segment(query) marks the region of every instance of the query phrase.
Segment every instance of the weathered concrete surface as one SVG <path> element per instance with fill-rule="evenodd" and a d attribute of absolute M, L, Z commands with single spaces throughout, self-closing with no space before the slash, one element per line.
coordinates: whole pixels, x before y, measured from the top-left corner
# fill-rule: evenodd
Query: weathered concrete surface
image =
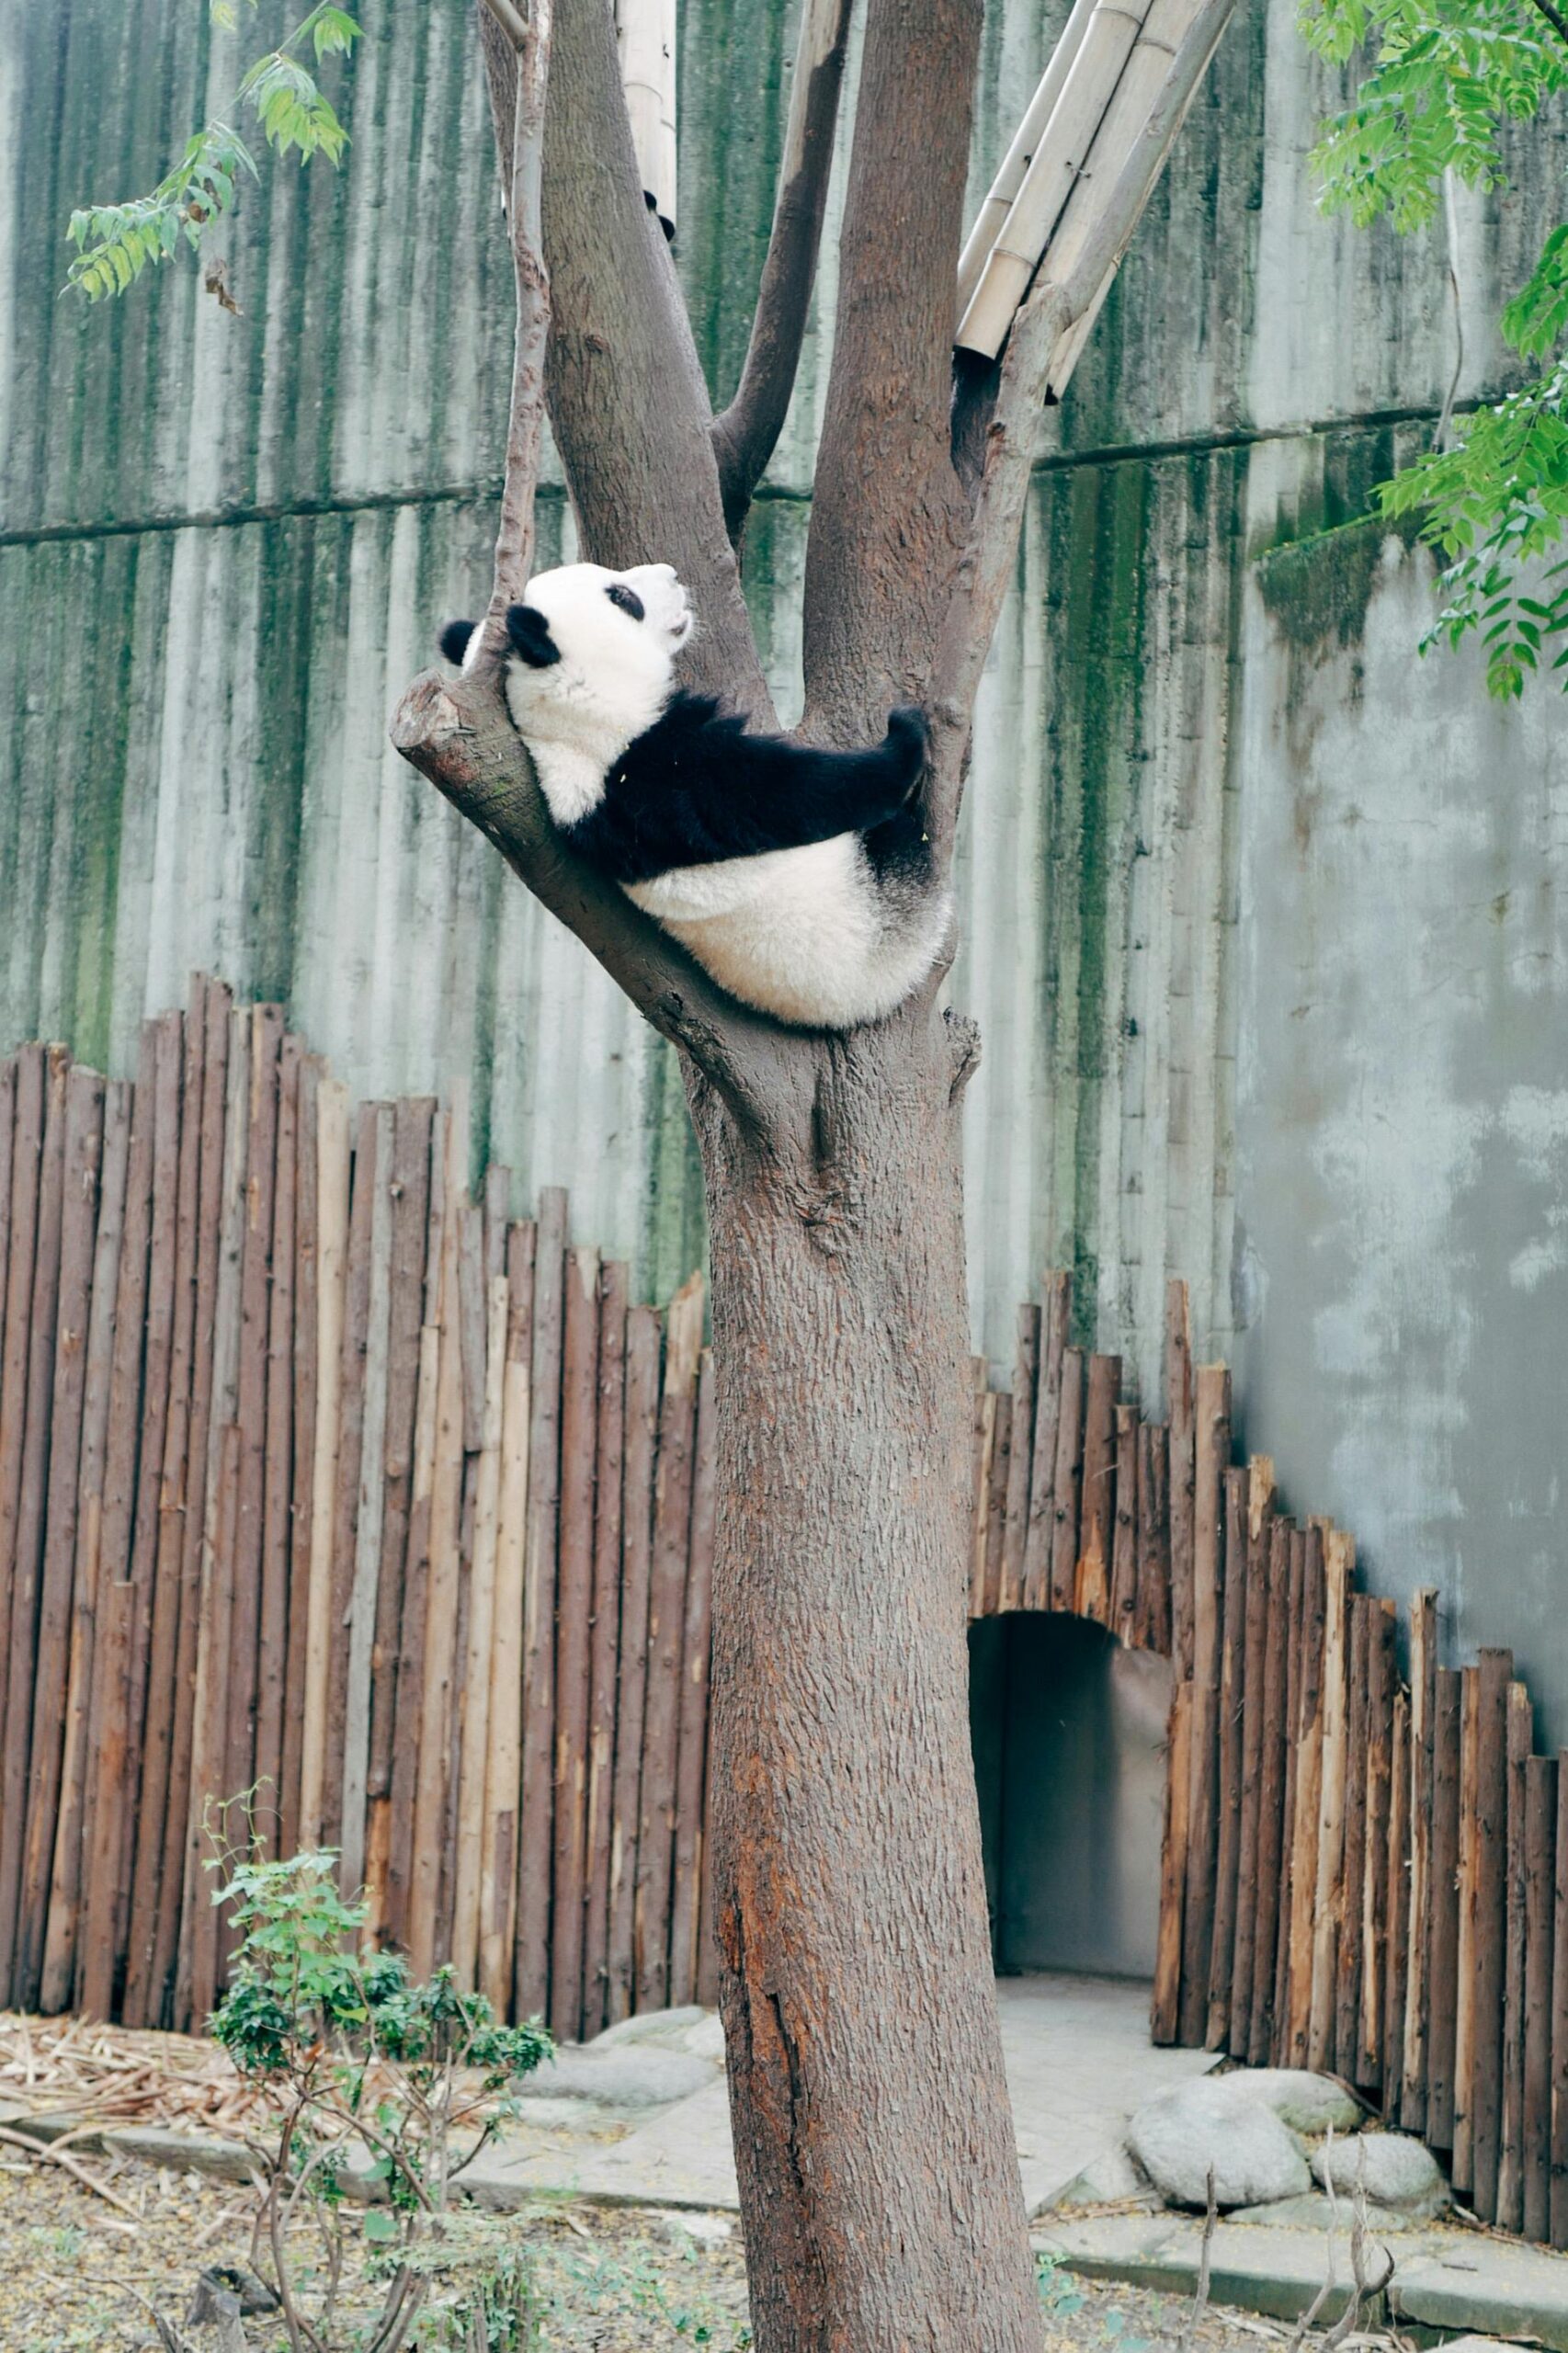
<path fill-rule="evenodd" d="M 1299 44 L 1291 0 L 1238 14 L 1063 407 L 1049 415 L 1014 588 L 983 686 L 961 885 L 970 932 L 952 984 L 988 1036 L 966 1111 L 975 1333 L 1006 1363 L 1016 1306 L 1046 1262 L 1077 1269 L 1082 1321 L 1157 1396 L 1165 1277 L 1189 1277 L 1200 1352 L 1237 1349 L 1239 1426 L 1278 1458 L 1291 1504 L 1345 1518 L 1382 1590 L 1439 1583 L 1452 1642 L 1513 1641 L 1555 1739 L 1568 1727 L 1568 1619 L 1555 1607 L 1552 1397 L 1564 1378 L 1561 906 L 1568 869 L 1556 703 L 1488 710 L 1470 664 L 1415 661 L 1430 597 L 1424 557 L 1369 567 L 1312 536 L 1363 513 L 1370 484 L 1426 438 L 1453 361 L 1441 232 L 1402 244 L 1316 215 L 1304 156 L 1334 85 Z M 673 1069 L 597 972 L 385 746 L 385 713 L 447 616 L 485 575 L 509 353 L 508 273 L 467 0 L 365 6 L 369 40 L 342 88 L 352 143 L 342 173 L 266 166 L 227 240 L 245 318 L 226 318 L 184 263 L 99 313 L 58 299 L 70 205 L 148 186 L 195 123 L 228 102 L 242 54 L 200 9 L 80 0 L 69 9 L 0 12 L 0 77 L 15 133 L 0 161 L 0 1048 L 41 1032 L 124 1072 L 141 1016 L 177 997 L 196 963 L 277 996 L 361 1094 L 470 1085 L 473 1147 L 515 1167 L 519 1205 L 544 1181 L 572 1185 L 577 1227 L 667 1291 L 701 1251 L 699 1194 Z M 682 16 L 682 266 L 716 395 L 733 384 L 770 208 L 790 51 L 787 0 L 688 0 Z M 1520 130 L 1518 186 L 1460 207 L 1466 392 L 1497 381 L 1494 321 L 1558 201 L 1568 130 Z M 812 332 L 790 424 L 748 540 L 750 592 L 782 703 L 794 703 L 811 447 L 825 386 L 824 338 Z M 1016 120 L 1066 0 L 1010 0 L 988 12 L 974 190 Z M 559 502 L 547 502 L 541 553 L 568 551 Z M 832 226 L 817 318 L 833 313 Z"/>

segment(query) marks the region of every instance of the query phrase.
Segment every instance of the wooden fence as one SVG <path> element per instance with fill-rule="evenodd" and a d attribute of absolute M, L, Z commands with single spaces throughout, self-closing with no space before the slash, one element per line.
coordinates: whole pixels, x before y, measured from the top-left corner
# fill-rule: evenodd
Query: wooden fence
<path fill-rule="evenodd" d="M 512 2015 L 543 2013 L 564 2036 L 714 1990 L 703 1870 L 713 1511 L 712 1392 L 696 1279 L 662 1313 L 629 1302 L 626 1269 L 569 1242 L 565 1195 L 546 1190 L 536 1221 L 509 1221 L 506 1171 L 466 1193 L 463 1114 L 422 1098 L 359 1108 L 267 1006 L 236 1006 L 222 983 L 199 978 L 187 1008 L 146 1025 L 136 1081 L 110 1082 L 35 1045 L 0 1067 L 0 1999 L 149 2023 L 201 2024 L 223 1980 L 228 1948 L 206 1873 L 212 1803 L 255 1784 L 278 1847 L 333 1844 L 381 1934 L 426 1967 L 446 1958 Z M 1172 1284 L 1164 1422 L 1123 1401 L 1120 1359 L 1075 1347 L 1066 1278 L 1020 1311 L 1013 1389 L 992 1392 L 976 1364 L 970 1611 L 1071 1610 L 1174 1664 L 1153 2035 L 1344 2075 L 1452 2156 L 1457 2186 L 1483 2218 L 1568 2245 L 1568 1775 L 1533 1751 L 1531 1702 L 1502 1651 L 1458 1672 L 1437 1665 L 1437 1596 L 1416 1597 L 1402 1676 L 1392 1604 L 1355 1590 L 1351 1539 L 1281 1512 L 1267 1459 L 1233 1467 L 1229 1373 L 1191 1364 L 1185 1286 Z"/>

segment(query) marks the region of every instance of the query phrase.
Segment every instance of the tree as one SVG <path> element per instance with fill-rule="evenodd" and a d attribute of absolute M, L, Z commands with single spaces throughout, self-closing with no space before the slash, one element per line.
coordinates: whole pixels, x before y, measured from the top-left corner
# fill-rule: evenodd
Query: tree
<path fill-rule="evenodd" d="M 504 613 L 530 571 L 534 483 L 546 404 L 586 555 L 612 566 L 672 561 L 701 618 L 689 679 L 767 722 L 773 714 L 741 590 L 737 546 L 788 407 L 815 272 L 847 42 L 850 0 L 802 0 L 780 186 L 746 361 L 731 407 L 713 416 L 665 240 L 643 201 L 606 0 L 483 0 L 479 18 L 517 274 L 517 336 L 495 574 L 478 662 L 458 680 L 427 675 L 403 698 L 392 738 L 588 948 L 677 1054 L 706 1177 L 720 1415 L 712 1688 L 713 1872 L 731 2094 L 756 2337 L 762 2353 L 924 2347 L 1005 2353 L 1039 2344 L 1040 2325 L 995 2016 L 967 1713 L 964 1605 L 970 1440 L 959 1108 L 980 1047 L 973 1025 L 940 1006 L 940 970 L 888 1021 L 845 1035 L 789 1031 L 730 1001 L 649 919 L 572 858 L 554 834 L 500 690 Z M 1042 399 L 1069 371 L 1228 17 L 1233 0 L 1153 0 L 1145 22 L 1079 1 L 1016 153 L 1056 156 L 1062 181 L 993 341 L 954 355 L 955 289 L 983 0 L 869 0 L 841 249 L 836 331 L 805 568 L 805 734 L 845 745 L 880 734 L 891 703 L 922 701 L 933 722 L 927 820 L 942 878 L 952 863 L 977 682 L 1013 565 Z M 1062 108 L 1057 149 L 1041 133 L 1051 95 Z"/>
<path fill-rule="evenodd" d="M 1478 408 L 1451 433 L 1446 411 L 1432 452 L 1379 490 L 1381 510 L 1392 517 L 1421 512 L 1422 536 L 1445 557 L 1445 604 L 1423 643 L 1458 645 L 1475 631 L 1484 646 L 1489 691 L 1502 699 L 1517 697 L 1545 658 L 1568 689 L 1568 560 L 1543 563 L 1568 532 L 1568 222 L 1550 231 L 1532 273 L 1501 314 L 1502 335 L 1523 359 L 1548 362 L 1542 374 Z M 1455 180 L 1483 190 L 1505 186 L 1504 125 L 1538 117 L 1568 90 L 1568 19 L 1553 0 L 1310 0 L 1301 18 L 1305 37 L 1324 59 L 1341 65 L 1366 43 L 1374 46 L 1376 62 L 1347 108 L 1327 125 L 1316 153 L 1325 210 L 1346 209 L 1363 225 L 1385 214 L 1402 233 L 1430 222 Z"/>

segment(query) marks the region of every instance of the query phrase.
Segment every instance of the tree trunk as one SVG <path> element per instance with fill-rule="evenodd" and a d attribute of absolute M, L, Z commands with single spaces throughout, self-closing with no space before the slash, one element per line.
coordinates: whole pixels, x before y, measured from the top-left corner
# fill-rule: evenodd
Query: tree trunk
<path fill-rule="evenodd" d="M 687 1086 L 707 1172 L 719 1422 L 719 1520 L 713 1651 L 714 1886 L 736 2156 L 758 2353 L 894 2353 L 894 2347 L 1000 2353 L 1039 2346 L 1040 2329 L 993 1990 L 977 1803 L 970 1764 L 963 1578 L 969 1429 L 958 1104 L 965 1064 L 940 1019 L 914 1009 L 876 1031 L 814 1043 L 815 1093 L 796 1137 L 757 1144 L 699 1077 Z"/>

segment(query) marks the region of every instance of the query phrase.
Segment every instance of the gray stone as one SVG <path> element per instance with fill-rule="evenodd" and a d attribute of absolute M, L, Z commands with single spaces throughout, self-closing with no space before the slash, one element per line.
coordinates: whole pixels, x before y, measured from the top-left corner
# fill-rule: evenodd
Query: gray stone
<path fill-rule="evenodd" d="M 597 2052 L 634 2043 L 668 2041 L 685 2048 L 687 2035 L 714 2014 L 695 2004 L 637 2014 L 606 2029 L 583 2048 Z"/>
<path fill-rule="evenodd" d="M 1356 2131 L 1365 2113 L 1361 2103 L 1341 2078 L 1307 2070 L 1286 2068 L 1260 2068 L 1237 2071 L 1215 2079 L 1217 2083 L 1236 2087 L 1236 2096 L 1261 2102 L 1291 2129 L 1312 2138 L 1332 2130 L 1336 2133 Z"/>
<path fill-rule="evenodd" d="M 1311 2170 L 1321 2185 L 1331 2183 L 1340 2197 L 1351 2196 L 1362 2185 L 1369 2201 L 1423 2218 L 1436 2214 L 1449 2204 L 1449 2191 L 1435 2158 L 1423 2143 L 1408 2135 L 1377 2131 L 1330 2142 L 1313 2153 Z"/>
<path fill-rule="evenodd" d="M 1314 2189 L 1299 2197 L 1232 2211 L 1228 2219 L 1233 2223 L 1259 2225 L 1276 2229 L 1307 2230 L 1324 2234 L 1335 2233 L 1347 2244 L 1353 2217 L 1344 2200 L 1335 2205 L 1323 2191 Z M 1381 2235 L 1422 2230 L 1425 2219 L 1414 2212 L 1369 2203 L 1369 2220 Z"/>
<path fill-rule="evenodd" d="M 598 2045 L 565 2047 L 517 2087 L 521 2100 L 573 2098 L 616 2109 L 639 2109 L 663 2106 L 707 2087 L 716 2074 L 712 2063 L 689 2053 L 647 2041 L 631 2041 L 603 2049 Z"/>
<path fill-rule="evenodd" d="M 1312 2186 L 1307 2165 L 1292 2134 L 1268 2106 L 1238 2095 L 1239 2076 L 1186 2084 L 1138 2109 L 1129 2125 L 1127 2144 L 1164 2197 L 1180 2205 L 1201 2208 L 1207 2203 L 1207 2176 L 1212 2167 L 1216 2204 L 1222 2209 L 1264 2203 L 1301 2194 Z"/>
<path fill-rule="evenodd" d="M 1126 2148 L 1119 2145 L 1102 2153 L 1070 2183 L 1052 2202 L 1052 2211 L 1063 2211 L 1085 2207 L 1120 2205 L 1135 2201 L 1153 2202 L 1150 2182 Z M 1031 2154 L 1020 2145 L 1020 2156 Z"/>

